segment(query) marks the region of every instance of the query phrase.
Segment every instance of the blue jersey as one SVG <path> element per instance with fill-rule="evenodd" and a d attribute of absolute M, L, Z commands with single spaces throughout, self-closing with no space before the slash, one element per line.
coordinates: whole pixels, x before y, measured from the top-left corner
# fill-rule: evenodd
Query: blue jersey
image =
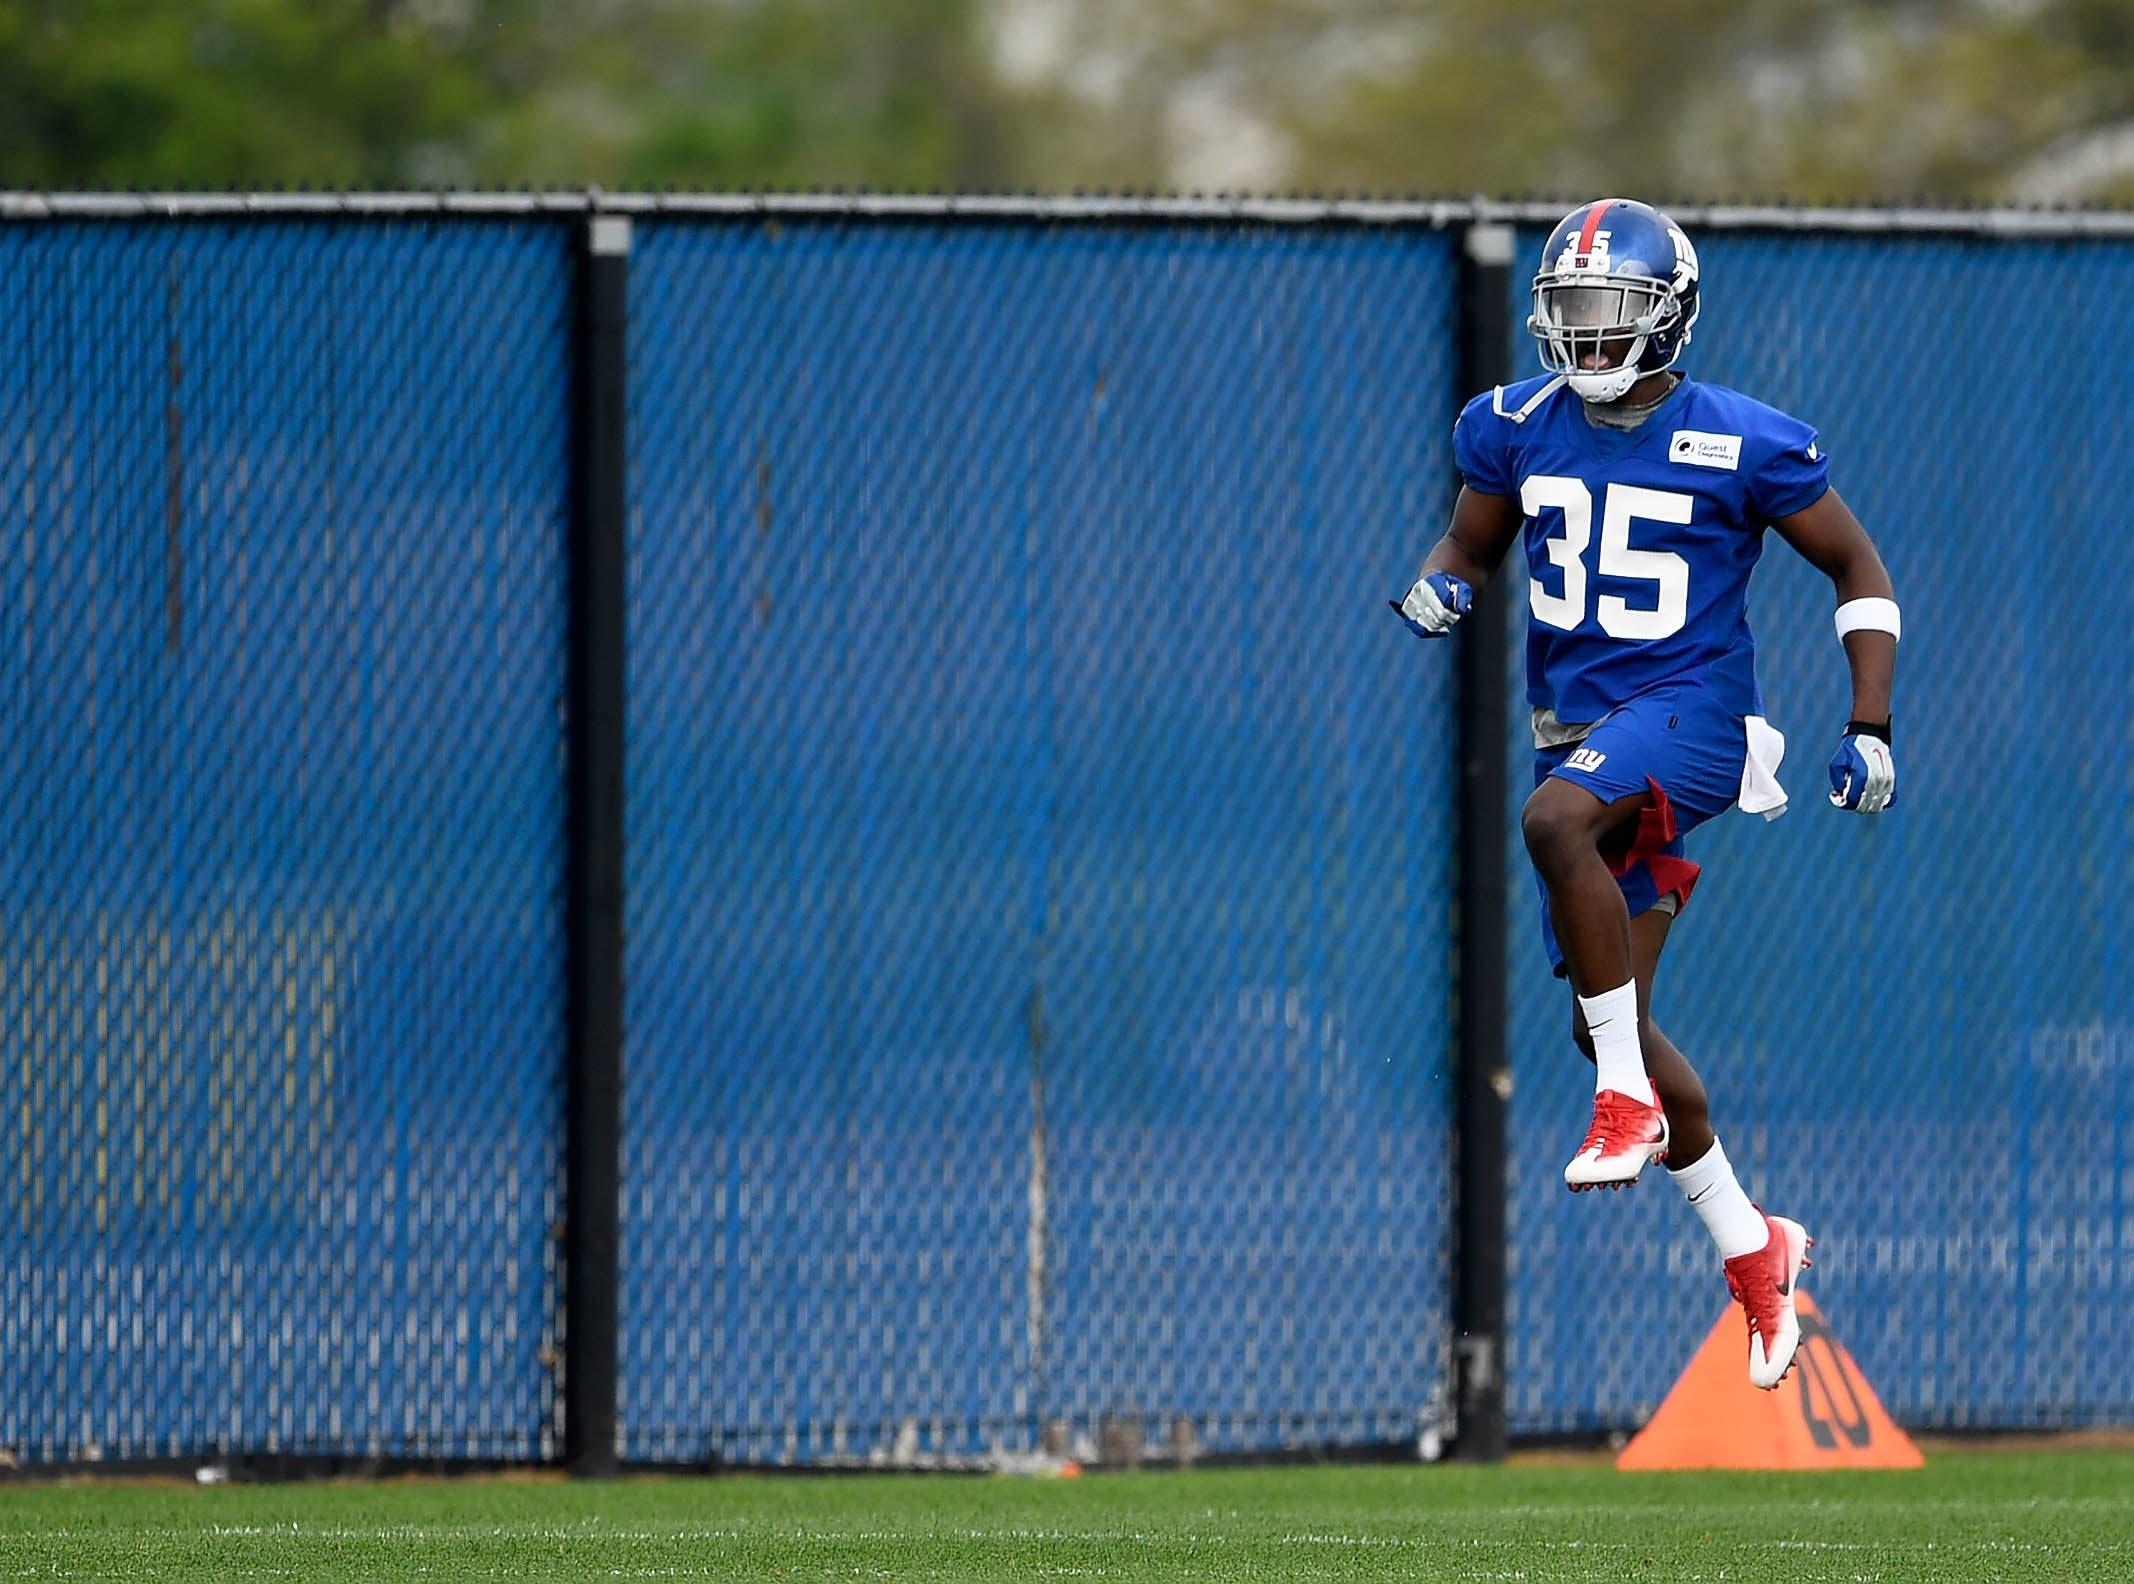
<path fill-rule="evenodd" d="M 1460 414 L 1454 437 L 1457 466 L 1468 487 L 1521 502 L 1523 544 L 1530 573 L 1528 659 L 1529 701 L 1568 722 L 1589 723 L 1656 687 L 1695 678 L 1732 714 L 1761 714 L 1747 610 L 1748 585 L 1769 522 L 1812 505 L 1828 488 L 1827 465 L 1813 428 L 1733 390 L 1684 378 L 1636 430 L 1623 431 L 1590 423 L 1579 397 L 1558 377 L 1528 380 L 1476 396 Z"/>

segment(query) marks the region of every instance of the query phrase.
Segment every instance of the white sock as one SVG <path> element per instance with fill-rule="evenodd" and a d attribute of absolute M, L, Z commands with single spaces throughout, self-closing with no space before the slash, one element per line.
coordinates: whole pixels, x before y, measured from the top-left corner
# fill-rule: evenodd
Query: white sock
<path fill-rule="evenodd" d="M 1765 1248 L 1769 1238 L 1769 1226 L 1741 1187 L 1721 1144 L 1715 1139 L 1710 1149 L 1694 1163 L 1669 1173 L 1705 1225 L 1723 1259 Z"/>
<path fill-rule="evenodd" d="M 1596 1091 L 1614 1089 L 1649 1105 L 1656 1103 L 1656 1095 L 1646 1070 L 1639 1036 L 1636 984 L 1632 982 L 1595 996 L 1579 996 L 1577 1000 L 1593 1042 L 1597 1069 Z"/>

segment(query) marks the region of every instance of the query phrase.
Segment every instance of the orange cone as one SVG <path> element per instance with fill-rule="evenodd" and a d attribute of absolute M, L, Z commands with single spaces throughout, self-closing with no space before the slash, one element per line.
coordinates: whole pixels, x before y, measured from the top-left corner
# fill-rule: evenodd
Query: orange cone
<path fill-rule="evenodd" d="M 1617 1467 L 1626 1470 L 1733 1468 L 1765 1470 L 1922 1467 L 1924 1460 L 1915 1445 L 1892 1421 L 1857 1366 L 1805 1292 L 1795 1300 L 1802 1334 L 1792 1371 L 1775 1391 L 1759 1391 L 1746 1379 L 1746 1333 L 1738 1310 L 1729 1306 L 1649 1422 L 1619 1456 Z"/>

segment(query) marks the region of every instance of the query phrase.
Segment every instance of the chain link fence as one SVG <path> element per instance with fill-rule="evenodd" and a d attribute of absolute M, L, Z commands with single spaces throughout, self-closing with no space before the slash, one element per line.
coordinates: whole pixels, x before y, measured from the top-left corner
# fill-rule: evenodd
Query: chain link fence
<path fill-rule="evenodd" d="M 1819 1237 L 1810 1289 L 1897 1419 L 1921 1426 L 2055 1426 L 2134 1421 L 2134 986 L 2121 899 L 2134 889 L 2134 728 L 2123 705 L 2134 679 L 2134 553 L 2121 516 L 2134 491 L 2134 397 L 2108 326 L 2134 283 L 2134 247 L 2118 242 L 1707 233 L 1696 235 L 1706 290 L 1688 366 L 1696 377 L 1739 388 L 1816 424 L 1838 489 L 1879 542 L 1905 611 L 1894 714 L 1900 801 L 1891 816 L 1865 821 L 1830 808 L 1825 770 L 1851 703 L 1829 583 L 1772 534 L 1751 595 L 1768 716 L 1787 736 L 1788 815 L 1773 824 L 1735 813 L 1691 838 L 1706 878 L 1669 939 L 1653 1015 L 1705 1076 L 1720 1134 L 1751 1195 Z M 1514 829 L 1513 1054 L 1510 1417 L 1515 1432 L 1641 1424 L 1727 1300 L 1706 1235 L 1664 1179 L 1602 1203 L 1564 1193 L 1558 1174 L 1590 1114 L 1591 1072 L 1569 1043 L 1570 1003 L 1538 947 L 1535 898 Z M 1525 282 L 1546 232 L 1523 231 L 1514 280 L 1523 322 Z M 1527 786 L 1530 738 L 1512 745 Z"/>
<path fill-rule="evenodd" d="M 1456 830 L 1454 669 L 1381 610 L 1444 522 L 1461 327 L 1457 213 L 1205 216 L 1174 210 L 814 213 L 646 216 L 630 263 L 627 964 L 618 1407 L 624 1456 L 642 1462 L 943 1461 L 1044 1447 L 1119 1460 L 1404 1441 L 1441 1419 L 1448 1340 Z M 0 226 L 0 292 L 14 352 L 0 367 L 0 864 L 0 1449 L 21 1463 L 259 1452 L 544 1460 L 558 1451 L 568 616 L 574 214 L 55 220 Z M 2134 1055 L 2119 906 L 2130 875 L 2129 560 L 2112 508 L 2134 482 L 2134 413 L 2109 331 L 2134 244 L 1854 231 L 1697 230 L 1709 285 L 1691 368 L 1816 421 L 1842 489 L 1883 544 L 1904 601 L 1897 815 L 1870 825 L 1821 807 L 1821 769 L 1848 702 L 1826 584 L 1774 542 L 1754 610 L 1796 811 L 1699 833 L 1707 875 L 1668 952 L 1657 1016 L 1703 1069 L 1744 1180 L 1822 1238 L 1814 1291 L 1899 1419 L 1933 1426 L 2130 1420 Z M 1591 1091 L 1536 941 L 1524 855 L 1506 822 L 1513 909 L 1510 1419 L 1524 1433 L 1623 1428 L 1648 1413 L 1725 1301 L 1703 1234 L 1663 1181 L 1599 1204 L 1560 1188 Z"/>
<path fill-rule="evenodd" d="M 1452 241 L 1442 234 L 1108 227 L 1069 229 L 777 223 L 648 227 L 634 267 L 630 1011 L 621 1406 L 630 1457 L 740 1460 L 954 1454 L 1051 1444 L 1223 1450 L 1410 1438 L 1440 1371 L 1444 1333 L 1450 760 L 1402 722 L 1450 712 L 1449 679 L 1401 665 L 1376 602 L 1451 491 L 1443 441 L 1453 335 Z"/>
<path fill-rule="evenodd" d="M 560 778 L 568 248 L 553 228 L 520 223 L 21 225 L 0 229 L 0 624 L 0 1328 L 0 1445 L 21 1462 L 246 1450 L 536 1458 L 549 1452 L 560 1043 Z"/>

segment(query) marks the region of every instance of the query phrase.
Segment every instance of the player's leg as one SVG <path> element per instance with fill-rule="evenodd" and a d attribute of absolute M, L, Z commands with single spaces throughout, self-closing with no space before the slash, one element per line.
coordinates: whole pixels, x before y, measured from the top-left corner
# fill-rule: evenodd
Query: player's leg
<path fill-rule="evenodd" d="M 1649 1072 L 1661 1104 L 1669 1119 L 1670 1145 L 1667 1163 L 1672 1173 L 1702 1159 L 1717 1142 L 1710 1120 L 1708 1100 L 1702 1081 L 1693 1066 L 1649 1016 L 1640 1030 Z M 1654 913 L 1641 916 L 1665 920 L 1665 915 Z"/>
<path fill-rule="evenodd" d="M 1706 1142 L 1693 1152 L 1685 1139 L 1677 1166 L 1671 1153 L 1668 1173 L 1715 1242 L 1730 1295 L 1744 1310 L 1748 1331 L 1748 1374 L 1753 1385 L 1774 1390 L 1790 1370 L 1800 1337 L 1793 1293 L 1801 1271 L 1812 1263 L 1807 1255 L 1814 1241 L 1797 1221 L 1767 1214 L 1749 1199 L 1704 1111 L 1702 1088 L 1693 1069 L 1658 1029 L 1647 1025 L 1647 1045 L 1658 1085 L 1663 1069 L 1670 1075 L 1661 1088 L 1672 1118 L 1680 1099 L 1684 1131 L 1697 1130 Z"/>
<path fill-rule="evenodd" d="M 1522 811 L 1521 829 L 1530 858 L 1548 896 L 1550 915 L 1572 987 L 1580 997 L 1591 998 L 1629 984 L 1633 978 L 1629 911 L 1617 879 L 1600 853 L 1604 838 L 1635 822 L 1652 800 L 1644 787 L 1608 800 L 1551 774 L 1541 780 Z"/>
<path fill-rule="evenodd" d="M 1565 1181 L 1575 1192 L 1598 1186 L 1620 1187 L 1636 1180 L 1647 1162 L 1666 1156 L 1669 1126 L 1651 1081 L 1639 1035 L 1640 1011 L 1632 942 L 1632 917 L 1621 879 L 1603 856 L 1604 842 L 1622 848 L 1654 800 L 1640 777 L 1632 790 L 1618 788 L 1606 799 L 1551 772 L 1544 774 L 1522 815 L 1522 832 L 1544 892 L 1547 918 L 1597 1064 L 1593 1123 L 1565 1170 Z"/>
<path fill-rule="evenodd" d="M 1640 1043 L 1649 1079 L 1668 1121 L 1670 1137 L 1668 1162 L 1671 1167 L 1684 1166 L 1703 1157 L 1715 1141 L 1710 1122 L 1707 1096 L 1700 1077 L 1687 1059 L 1653 1022 L 1650 1013 L 1655 975 L 1675 917 L 1673 907 L 1654 907 L 1627 921 L 1632 967 L 1637 993 Z M 1572 1041 L 1590 1062 L 1596 1059 L 1595 1046 L 1579 996 L 1572 999 Z"/>
<path fill-rule="evenodd" d="M 1627 1184 L 1669 1149 L 1669 1124 L 1650 1077 L 1643 1041 L 1629 924 L 1669 896 L 1686 903 L 1699 871 L 1684 855 L 1682 837 L 1696 825 L 1732 806 L 1739 792 L 1746 746 L 1741 720 L 1700 684 L 1684 684 L 1633 699 L 1594 725 L 1578 747 L 1552 752 L 1536 763 L 1540 779 L 1523 815 L 1523 833 L 1545 894 L 1547 922 L 1594 1046 L 1596 1073 L 1594 1119 L 1585 1140 L 1564 1171 L 1573 1189 Z"/>
<path fill-rule="evenodd" d="M 1714 1241 L 1732 1298 L 1743 1307 L 1749 1330 L 1749 1373 L 1753 1385 L 1775 1389 L 1790 1369 L 1800 1336 L 1792 1291 L 1814 1241 L 1797 1222 L 1766 1214 L 1748 1198 L 1711 1124 L 1706 1090 L 1694 1067 L 1650 1017 L 1658 964 L 1674 921 L 1671 909 L 1653 908 L 1631 920 L 1630 933 L 1641 1018 L 1641 1039 L 1651 1078 L 1670 1125 L 1669 1173 Z M 1574 997 L 1572 1038 L 1590 1060 L 1594 1051 L 1582 1011 Z"/>

